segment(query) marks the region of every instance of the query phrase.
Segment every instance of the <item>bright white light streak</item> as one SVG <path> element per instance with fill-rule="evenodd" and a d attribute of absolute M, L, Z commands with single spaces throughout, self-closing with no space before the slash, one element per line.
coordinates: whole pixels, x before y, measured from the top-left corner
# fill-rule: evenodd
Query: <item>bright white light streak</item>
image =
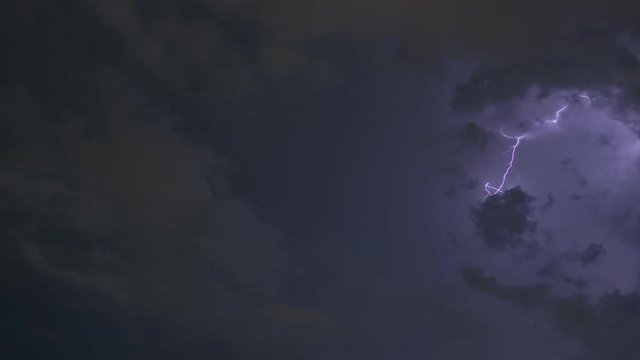
<path fill-rule="evenodd" d="M 547 122 L 555 124 L 557 124 L 560 119 L 560 116 L 562 112 L 566 110 L 569 104 L 565 104 L 562 108 L 557 111 L 556 110 L 555 116 L 553 119 L 547 120 L 545 121 Z"/>
<path fill-rule="evenodd" d="M 510 158 L 506 165 L 505 171 L 503 172 L 500 184 L 497 186 L 493 186 L 490 182 L 486 182 L 484 186 L 486 193 L 491 196 L 502 193 L 507 181 L 508 176 L 514 164 L 518 147 L 523 139 L 528 135 L 528 133 L 518 136 L 510 136 L 501 131 L 502 136 L 508 139 L 515 140 L 514 144 L 509 147 L 506 152 L 510 154 Z M 546 120 L 545 123 L 549 123 L 557 125 L 563 112 L 568 108 L 569 104 L 567 103 L 555 112 L 555 117 L 552 119 Z M 587 99 L 588 101 L 592 101 L 592 98 L 583 94 L 578 95 L 578 97 Z"/>
<path fill-rule="evenodd" d="M 515 140 L 515 143 L 509 147 L 510 153 L 510 160 L 506 163 L 507 166 L 502 176 L 502 179 L 500 185 L 496 187 L 492 186 L 489 181 L 485 183 L 485 191 L 491 196 L 500 193 L 502 193 L 509 173 L 515 161 L 517 148 L 520 144 L 521 140 L 526 136 L 526 134 L 519 136 L 514 137 L 504 134 L 501 130 L 501 135 L 506 138 Z"/>

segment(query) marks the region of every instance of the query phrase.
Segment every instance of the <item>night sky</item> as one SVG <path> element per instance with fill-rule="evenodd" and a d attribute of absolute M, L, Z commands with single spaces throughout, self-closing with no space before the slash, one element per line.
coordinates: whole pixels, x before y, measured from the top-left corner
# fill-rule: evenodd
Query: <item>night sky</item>
<path fill-rule="evenodd" d="M 0 8 L 0 359 L 440 360 L 636 360 L 640 359 L 640 3 L 636 1 L 390 0 L 2 0 Z"/>

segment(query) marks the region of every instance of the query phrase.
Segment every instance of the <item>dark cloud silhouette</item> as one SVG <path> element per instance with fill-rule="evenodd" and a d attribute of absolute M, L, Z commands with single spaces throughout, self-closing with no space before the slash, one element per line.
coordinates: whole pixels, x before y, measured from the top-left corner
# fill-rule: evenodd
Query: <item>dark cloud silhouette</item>
<path fill-rule="evenodd" d="M 500 284 L 496 278 L 484 275 L 483 271 L 476 269 L 467 269 L 462 270 L 463 279 L 469 285 L 481 291 L 492 295 L 500 299 L 516 304 L 525 308 L 530 308 L 540 306 L 547 298 L 550 291 L 550 286 L 546 284 L 541 284 L 533 286 L 507 286 Z"/>
<path fill-rule="evenodd" d="M 640 347 L 635 339 L 640 335 L 640 297 L 635 293 L 625 294 L 614 292 L 600 296 L 594 304 L 583 298 L 579 297 L 555 299 L 550 310 L 555 322 L 560 329 L 568 334 L 577 337 L 587 350 L 584 358 L 598 360 L 614 358 L 621 359 L 634 359 L 640 356 Z"/>
<path fill-rule="evenodd" d="M 596 244 L 592 243 L 587 246 L 583 252 L 579 255 L 578 259 L 581 264 L 588 265 L 593 264 L 598 262 L 606 253 L 604 246 L 601 244 Z"/>
<path fill-rule="evenodd" d="M 272 306 L 295 312 L 282 297 L 286 260 L 281 249 L 284 239 L 279 231 L 259 218 L 244 199 L 230 192 L 225 185 L 226 160 L 209 148 L 185 139 L 160 124 L 149 123 L 140 113 L 140 105 L 118 95 L 127 92 L 128 83 L 106 81 L 113 112 L 101 124 L 97 132 L 86 134 L 87 121 L 73 119 L 50 125 L 49 140 L 35 148 L 27 149 L 16 146 L 5 146 L 3 162 L 6 170 L 0 171 L 0 190 L 5 200 L 1 206 L 4 221 L 0 231 L 11 252 L 2 255 L 14 257 L 5 271 L 15 273 L 18 281 L 30 282 L 29 278 L 51 279 L 52 285 L 27 294 L 12 281 L 3 283 L 4 291 L 26 296 L 25 306 L 34 306 L 36 298 L 47 298 L 48 291 L 68 291 L 111 303 L 105 306 L 115 312 L 136 310 L 137 316 L 159 319 L 171 324 L 189 323 L 187 333 L 203 326 L 220 338 L 236 336 L 249 329 L 239 324 L 249 318 L 267 327 L 285 329 L 298 326 L 302 332 L 315 327 L 320 331 L 326 325 L 321 321 L 309 321 L 302 325 L 284 316 L 270 317 Z M 37 326 L 39 332 L 74 338 L 85 336 L 70 322 L 67 334 L 58 334 L 56 322 L 44 319 L 41 324 L 31 324 L 31 320 L 14 316 L 16 323 L 7 323 L 7 331 L 25 334 L 26 329 L 15 326 Z M 13 128 L 11 138 L 36 137 L 39 126 L 47 126 L 38 119 L 24 119 L 22 124 Z M 88 309 L 76 312 L 64 302 L 50 305 L 75 319 L 82 316 L 103 316 Z M 266 334 L 258 330 L 254 335 L 260 337 Z M 139 331 L 146 331 L 145 325 L 140 325 Z M 318 313 L 314 319 L 324 316 Z"/>
<path fill-rule="evenodd" d="M 615 6 L 605 5 L 598 10 L 592 7 L 594 3 L 580 9 L 581 5 L 576 5 L 576 11 L 572 14 L 564 14 L 567 26 L 554 28 L 555 36 L 547 37 L 545 41 L 532 46 L 527 53 L 491 54 L 478 64 L 469 80 L 459 86 L 452 104 L 453 108 L 463 112 L 474 112 L 489 106 L 521 98 L 533 88 L 539 89 L 541 99 L 545 98 L 554 90 L 569 89 L 590 92 L 594 100 L 591 104 L 597 107 L 607 106 L 611 109 L 617 119 L 624 122 L 637 133 L 638 128 L 637 121 L 631 111 L 637 110 L 639 102 L 637 84 L 628 80 L 637 76 L 640 66 L 637 41 L 633 40 L 638 37 L 638 28 L 632 19 L 638 15 L 637 8 L 631 6 L 628 11 L 619 11 L 630 4 L 621 0 Z M 570 101 L 579 101 L 574 97 Z"/>
<path fill-rule="evenodd" d="M 536 274 L 547 281 L 554 280 L 563 283 L 568 284 L 578 289 L 585 289 L 589 288 L 590 284 L 589 280 L 578 278 L 574 276 L 567 274 L 563 266 L 566 262 L 559 259 L 550 261 L 541 268 Z"/>
<path fill-rule="evenodd" d="M 401 357 L 470 357 L 474 348 L 454 346 L 454 342 L 476 343 L 486 329 L 473 315 L 430 294 L 413 296 L 414 290 L 384 290 L 388 269 L 378 261 L 389 253 L 375 248 L 363 261 L 360 239 L 382 236 L 369 229 L 372 201 L 350 209 L 355 191 L 347 186 L 353 169 L 371 156 L 352 149 L 378 137 L 374 133 L 361 137 L 353 124 L 371 115 L 359 108 L 372 99 L 368 85 L 388 76 L 386 65 L 404 61 L 401 53 L 383 61 L 369 53 L 379 45 L 358 44 L 361 35 L 349 40 L 343 31 L 331 35 L 311 23 L 284 24 L 277 19 L 298 22 L 301 14 L 275 10 L 281 7 L 299 7 L 295 2 L 268 5 L 189 1 L 135 2 L 72 1 L 65 3 L 7 1 L 0 5 L 0 44 L 7 56 L 1 56 L 0 123 L 0 212 L 2 309 L 8 309 L 0 330 L 12 345 L 0 351 L 5 358 L 136 358 L 319 359 L 347 357 L 384 358 Z M 344 214 L 334 202 L 343 197 Z M 414 59 L 428 58 L 417 50 Z"/>
<path fill-rule="evenodd" d="M 527 234 L 536 232 L 536 222 L 533 218 L 533 203 L 535 199 L 520 188 L 516 187 L 495 195 L 487 197 L 482 203 L 471 210 L 471 214 L 480 237 L 487 246 L 498 250 L 523 245 L 523 236 Z"/>
<path fill-rule="evenodd" d="M 580 341 L 585 350 L 580 358 L 598 360 L 614 358 L 625 359 L 636 359 L 640 354 L 640 347 L 635 339 L 640 335 L 640 295 L 633 293 L 624 294 L 617 291 L 601 295 L 594 302 L 582 295 L 566 296 L 553 295 L 548 285 L 531 285 L 523 286 L 503 285 L 496 278 L 484 275 L 482 271 L 474 269 L 463 269 L 462 275 L 468 285 L 484 293 L 529 310 L 533 309 L 542 310 L 551 319 L 558 330 Z"/>
<path fill-rule="evenodd" d="M 597 280 L 585 276 L 581 276 L 580 271 L 570 270 L 571 264 L 578 264 L 582 265 L 582 269 L 587 266 L 592 266 L 600 263 L 602 258 L 606 255 L 606 251 L 603 245 L 593 243 L 588 245 L 581 251 L 576 251 L 558 254 L 551 257 L 544 266 L 537 271 L 537 275 L 549 281 L 553 280 L 570 285 L 578 289 L 586 290 Z"/>
<path fill-rule="evenodd" d="M 519 187 L 486 198 L 469 212 L 469 199 L 482 196 L 473 161 L 491 151 L 496 129 L 482 116 L 458 123 L 450 111 L 448 89 L 454 88 L 453 110 L 469 113 L 516 98 L 537 85 L 543 98 L 559 88 L 573 87 L 596 92 L 596 109 L 615 101 L 620 111 L 637 104 L 638 4 L 614 1 L 607 4 L 571 0 L 534 2 L 445 0 L 261 1 L 175 0 L 149 1 L 7 1 L 0 3 L 0 251 L 0 307 L 3 313 L 0 331 L 8 340 L 0 355 L 9 359 L 176 359 L 397 359 L 520 358 L 521 349 L 501 353 L 514 340 L 532 342 L 529 336 L 497 327 L 482 304 L 471 303 L 468 294 L 478 290 L 524 309 L 545 311 L 551 324 L 582 342 L 588 359 L 637 356 L 637 297 L 633 294 L 592 294 L 595 299 L 554 296 L 549 285 L 511 279 L 508 285 L 478 269 L 464 269 L 462 288 L 454 266 L 464 256 L 483 263 L 487 252 L 467 254 L 465 240 L 475 231 L 489 249 L 535 248 L 539 220 L 565 206 L 556 193 L 541 205 L 540 219 L 534 218 L 534 198 Z M 570 291 L 590 291 L 580 275 L 566 274 L 563 266 L 570 263 L 587 273 L 605 261 L 605 241 L 557 259 L 541 277 L 552 285 L 574 282 Z M 565 166 L 583 189 L 591 178 L 567 161 Z M 412 142 L 421 137 L 429 138 L 429 148 L 421 153 Z M 524 130 L 528 120 L 514 119 Z M 441 242 L 444 233 L 456 241 Z"/>
<path fill-rule="evenodd" d="M 95 84 L 76 85 L 90 93 L 81 95 L 92 99 L 92 110 L 81 100 L 80 105 L 50 104 L 27 83 L 5 89 L 0 109 L 2 134 L 2 169 L 0 173 L 2 256 L 3 271 L 2 292 L 10 295 L 2 305 L 12 311 L 7 322 L 3 322 L 2 333 L 12 334 L 8 357 L 17 358 L 54 356 L 76 350 L 66 358 L 86 358 L 91 352 L 101 352 L 96 358 L 155 356 L 162 358 L 223 356 L 247 358 L 283 357 L 285 353 L 305 354 L 317 343 L 328 344 L 319 358 L 338 351 L 328 343 L 339 343 L 336 329 L 341 326 L 322 310 L 292 294 L 306 291 L 294 274 L 302 261 L 287 256 L 288 237 L 257 214 L 256 206 L 234 190 L 230 161 L 208 145 L 178 132 L 175 126 L 182 118 L 155 103 L 121 71 L 110 68 L 96 70 Z"/>
<path fill-rule="evenodd" d="M 486 150 L 495 137 L 491 132 L 472 122 L 469 122 L 463 126 L 459 133 L 459 136 L 462 143 L 468 146 L 476 149 L 482 151 Z"/>

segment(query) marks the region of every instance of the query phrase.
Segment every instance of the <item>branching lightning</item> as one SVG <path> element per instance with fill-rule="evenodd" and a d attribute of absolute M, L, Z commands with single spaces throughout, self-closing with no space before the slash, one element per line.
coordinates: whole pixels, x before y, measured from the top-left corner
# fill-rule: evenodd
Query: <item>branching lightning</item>
<path fill-rule="evenodd" d="M 518 147 L 523 139 L 525 139 L 530 133 L 526 133 L 518 136 L 510 136 L 501 131 L 500 134 L 507 139 L 514 140 L 514 144 L 509 147 L 506 152 L 510 154 L 510 158 L 502 175 L 501 181 L 498 186 L 493 186 L 490 182 L 486 182 L 484 186 L 486 193 L 490 196 L 502 193 L 507 181 L 508 176 L 515 162 Z M 555 118 L 543 121 L 546 123 L 557 125 L 560 120 L 562 113 L 569 107 L 569 103 L 567 103 L 555 112 Z M 575 96 L 591 102 L 593 99 L 587 95 L 581 94 Z"/>
<path fill-rule="evenodd" d="M 502 193 L 502 189 L 504 188 L 508 174 L 513 166 L 515 160 L 516 154 L 517 149 L 521 141 L 527 134 L 514 137 L 505 134 L 501 131 L 501 135 L 506 138 L 515 140 L 515 143 L 509 147 L 510 159 L 504 172 L 502 178 L 500 185 L 497 187 L 492 186 L 489 182 L 485 182 L 485 190 L 490 196 L 495 194 Z"/>

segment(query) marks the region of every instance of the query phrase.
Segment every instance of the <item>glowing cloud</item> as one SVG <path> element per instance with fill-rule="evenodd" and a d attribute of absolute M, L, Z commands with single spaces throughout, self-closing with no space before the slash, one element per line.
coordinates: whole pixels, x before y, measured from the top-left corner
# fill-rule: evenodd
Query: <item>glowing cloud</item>
<path fill-rule="evenodd" d="M 485 183 L 485 191 L 491 196 L 502 192 L 506 182 L 507 177 L 514 163 L 517 149 L 521 141 L 527 134 L 515 137 L 506 135 L 501 131 L 501 135 L 506 138 L 515 140 L 515 144 L 509 147 L 511 155 L 510 154 L 510 159 L 504 172 L 502 176 L 502 181 L 498 187 L 491 186 L 489 181 Z"/>
<path fill-rule="evenodd" d="M 514 164 L 518 147 L 521 143 L 521 140 L 525 139 L 530 133 L 526 133 L 518 136 L 510 136 L 501 131 L 500 132 L 505 139 L 516 140 L 508 149 L 507 152 L 510 153 L 510 158 L 502 175 L 501 181 L 498 186 L 493 186 L 490 182 L 486 182 L 484 186 L 486 193 L 490 196 L 492 196 L 503 192 L 509 174 Z M 562 114 L 569 106 L 569 102 L 555 112 L 555 117 L 552 119 L 545 120 L 544 123 L 557 125 L 560 120 Z M 593 99 L 587 95 L 581 94 L 575 96 L 591 102 Z"/>

